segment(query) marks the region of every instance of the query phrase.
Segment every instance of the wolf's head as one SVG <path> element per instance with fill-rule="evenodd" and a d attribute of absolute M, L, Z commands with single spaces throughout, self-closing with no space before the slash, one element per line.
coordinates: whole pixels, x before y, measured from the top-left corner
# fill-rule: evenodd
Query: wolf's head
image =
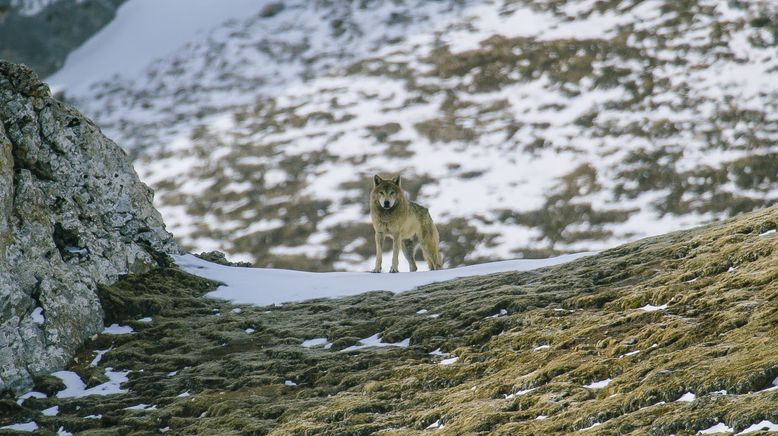
<path fill-rule="evenodd" d="M 383 179 L 378 175 L 374 175 L 374 186 L 371 195 L 371 200 L 380 208 L 386 210 L 392 209 L 400 200 L 403 194 L 400 185 L 400 176 L 398 175 L 392 179 Z"/>

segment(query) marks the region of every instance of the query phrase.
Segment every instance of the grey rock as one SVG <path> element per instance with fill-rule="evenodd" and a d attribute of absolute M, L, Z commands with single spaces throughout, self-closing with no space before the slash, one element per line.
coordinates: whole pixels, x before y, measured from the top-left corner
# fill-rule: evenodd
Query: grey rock
<path fill-rule="evenodd" d="M 27 67 L 0 60 L 0 213 L 0 391 L 10 389 L 19 392 L 31 386 L 32 377 L 63 368 L 86 338 L 103 330 L 103 314 L 97 294 L 98 286 L 112 283 L 122 275 L 147 271 L 157 265 L 160 253 L 178 253 L 178 248 L 152 204 L 153 192 L 139 180 L 123 150 L 102 134 L 99 128 L 73 108 L 52 98 L 48 87 Z M 36 323 L 32 313 L 40 306 L 45 321 Z"/>

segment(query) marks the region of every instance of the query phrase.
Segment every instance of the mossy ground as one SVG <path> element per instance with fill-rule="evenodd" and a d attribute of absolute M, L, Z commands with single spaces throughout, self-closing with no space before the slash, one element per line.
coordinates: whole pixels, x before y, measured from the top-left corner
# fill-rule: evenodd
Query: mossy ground
<path fill-rule="evenodd" d="M 168 268 L 129 278 L 100 292 L 108 321 L 131 325 L 137 333 L 119 336 L 101 335 L 85 346 L 71 367 L 94 385 L 105 367 L 130 370 L 127 394 L 75 399 L 27 399 L 14 415 L 31 417 L 47 432 L 60 428 L 81 434 L 146 434 L 169 428 L 170 434 L 416 434 L 440 419 L 439 434 L 543 434 L 575 432 L 599 423 L 592 434 L 692 434 L 722 421 L 737 431 L 764 419 L 778 422 L 778 390 L 766 391 L 778 375 L 778 233 L 764 233 L 778 227 L 777 206 L 711 226 L 638 241 L 565 265 L 529 272 L 504 273 L 434 284 L 407 293 L 372 292 L 352 297 L 263 307 L 239 306 L 201 296 L 217 284 Z M 386 343 L 410 338 L 410 347 L 339 351 L 377 332 Z M 303 340 L 325 336 L 334 345 L 330 348 L 301 348 Z M 428 354 L 438 348 L 460 358 L 452 365 L 440 365 L 441 357 Z M 110 348 L 96 370 L 85 367 L 97 349 Z M 126 410 L 139 402 L 157 406 L 153 411 Z M 40 410 L 58 404 L 58 416 L 42 416 Z M 584 385 L 612 378 L 603 389 L 590 389 Z M 646 304 L 667 305 L 666 310 L 641 311 Z M 688 391 L 697 395 L 693 402 L 675 401 Z M 16 423 L 3 412 L 0 424 Z M 152 316 L 151 323 L 138 322 L 138 318 Z"/>

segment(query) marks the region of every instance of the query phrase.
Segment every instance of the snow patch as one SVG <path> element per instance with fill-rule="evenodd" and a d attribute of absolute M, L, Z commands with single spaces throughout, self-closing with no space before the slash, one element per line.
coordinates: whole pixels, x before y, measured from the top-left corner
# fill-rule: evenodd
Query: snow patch
<path fill-rule="evenodd" d="M 506 309 L 500 309 L 498 313 L 495 314 L 488 317 L 489 318 L 496 318 L 507 315 L 508 313 Z"/>
<path fill-rule="evenodd" d="M 407 338 L 399 342 L 395 343 L 387 343 L 383 342 L 380 338 L 380 332 L 367 338 L 359 340 L 359 345 L 350 346 L 340 351 L 345 352 L 359 350 L 372 347 L 398 347 L 407 348 L 410 344 L 410 338 Z"/>
<path fill-rule="evenodd" d="M 47 398 L 46 394 L 36 391 L 30 391 L 22 395 L 17 398 L 17 404 L 20 405 L 28 398 L 32 397 L 37 398 Z"/>
<path fill-rule="evenodd" d="M 445 366 L 453 364 L 459 360 L 459 357 L 455 356 L 450 358 L 444 359 L 438 364 L 443 365 Z"/>
<path fill-rule="evenodd" d="M 158 409 L 156 405 L 150 405 L 143 403 L 141 403 L 136 405 L 124 408 L 126 410 L 138 410 L 143 411 L 154 410 Z"/>
<path fill-rule="evenodd" d="M 678 402 L 692 402 L 696 399 L 696 395 L 690 392 L 685 392 L 681 397 L 676 400 Z"/>
<path fill-rule="evenodd" d="M 122 394 L 128 391 L 125 389 L 121 389 L 121 384 L 128 381 L 128 375 L 130 371 L 113 371 L 112 368 L 106 368 L 105 374 L 109 379 L 109 381 L 88 389 L 77 373 L 70 371 L 60 371 L 50 374 L 61 379 L 65 383 L 66 388 L 55 395 L 59 398 L 78 398 L 90 395 L 103 395 Z"/>
<path fill-rule="evenodd" d="M 43 309 L 40 307 L 36 307 L 32 313 L 31 316 L 33 320 L 33 322 L 39 325 L 40 325 L 44 324 L 45 320 L 45 318 L 43 314 Z"/>
<path fill-rule="evenodd" d="M 701 434 L 709 434 L 722 433 L 724 432 L 729 433 L 734 432 L 734 429 L 730 427 L 723 423 L 719 423 L 715 425 L 703 430 L 698 431 Z"/>
<path fill-rule="evenodd" d="M 36 422 L 32 421 L 31 422 L 25 423 L 14 424 L 0 427 L 0 429 L 5 429 L 17 431 L 22 432 L 32 432 L 37 430 L 38 426 Z"/>
<path fill-rule="evenodd" d="M 764 420 L 752 425 L 748 427 L 737 435 L 751 433 L 759 431 L 764 431 L 773 432 L 778 431 L 778 425 L 768 420 Z"/>
<path fill-rule="evenodd" d="M 96 355 L 89 365 L 90 367 L 94 367 L 98 365 L 102 358 L 105 353 L 109 352 L 112 348 L 112 346 L 107 349 L 101 350 L 95 350 Z"/>
<path fill-rule="evenodd" d="M 594 382 L 584 386 L 585 388 L 594 389 L 600 389 L 604 388 L 610 384 L 612 380 L 612 379 L 608 378 L 600 381 Z"/>
<path fill-rule="evenodd" d="M 444 424 L 442 423 L 440 419 L 438 419 L 433 423 L 429 425 L 426 429 L 439 429 L 444 428 Z"/>
<path fill-rule="evenodd" d="M 669 304 L 664 304 L 659 306 L 655 306 L 650 304 L 648 304 L 638 309 L 641 310 L 650 312 L 653 311 L 663 310 L 667 309 L 668 305 Z"/>
<path fill-rule="evenodd" d="M 333 344 L 326 339 L 328 338 L 315 338 L 303 341 L 301 345 L 302 347 L 309 348 L 318 347 L 322 346 L 326 349 L 330 349 Z"/>
<path fill-rule="evenodd" d="M 293 301 L 302 301 L 315 298 L 330 298 L 354 295 L 365 292 L 379 290 L 397 292 L 410 291 L 422 285 L 463 277 L 476 276 L 509 271 L 525 271 L 565 263 L 594 253 L 579 253 L 545 259 L 513 260 L 487 263 L 443 270 L 411 273 L 384 274 L 345 272 L 316 273 L 290 270 L 263 268 L 229 267 L 208 262 L 192 255 L 174 256 L 176 263 L 186 272 L 226 284 L 207 294 L 210 297 L 228 300 L 238 304 L 250 304 L 263 306 Z"/>
<path fill-rule="evenodd" d="M 518 396 L 522 396 L 527 394 L 537 389 L 538 388 L 528 388 L 530 389 L 521 390 L 505 396 L 505 399 L 512 399 Z"/>
<path fill-rule="evenodd" d="M 115 335 L 130 334 L 134 332 L 133 328 L 129 326 L 121 326 L 115 323 L 103 329 L 103 334 L 111 334 Z"/>
<path fill-rule="evenodd" d="M 595 422 L 590 426 L 579 430 L 579 432 L 581 432 L 589 430 L 593 428 L 601 425 L 601 423 Z"/>

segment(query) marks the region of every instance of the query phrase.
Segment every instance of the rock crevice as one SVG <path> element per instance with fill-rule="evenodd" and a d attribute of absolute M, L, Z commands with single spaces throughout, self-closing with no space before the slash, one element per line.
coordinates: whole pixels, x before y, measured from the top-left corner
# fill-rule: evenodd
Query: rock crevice
<path fill-rule="evenodd" d="M 146 271 L 157 265 L 161 253 L 178 253 L 178 248 L 152 204 L 153 192 L 139 180 L 124 151 L 101 133 L 98 127 L 72 107 L 53 99 L 48 88 L 28 67 L 0 60 L 0 391 L 7 389 L 18 391 L 29 387 L 34 376 L 62 368 L 83 340 L 102 329 L 103 314 L 96 293 L 97 286 L 112 283 L 125 274 Z"/>

